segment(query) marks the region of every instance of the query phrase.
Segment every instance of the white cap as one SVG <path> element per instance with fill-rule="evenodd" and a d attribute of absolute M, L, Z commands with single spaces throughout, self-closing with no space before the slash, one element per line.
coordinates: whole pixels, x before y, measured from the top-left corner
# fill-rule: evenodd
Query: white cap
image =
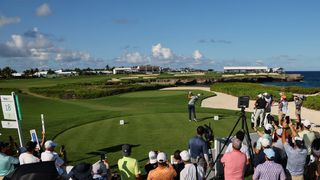
<path fill-rule="evenodd" d="M 282 128 L 278 128 L 276 131 L 276 133 L 279 137 L 280 135 L 281 137 L 283 130 Z"/>
<path fill-rule="evenodd" d="M 153 164 L 157 162 L 157 156 L 155 152 L 154 151 L 150 151 L 149 154 L 149 160 L 151 164 Z"/>
<path fill-rule="evenodd" d="M 266 138 L 262 138 L 261 143 L 261 144 L 263 147 L 267 147 L 271 145 L 271 144 L 270 140 Z"/>
<path fill-rule="evenodd" d="M 260 98 L 264 95 L 261 94 L 256 95 Z"/>
<path fill-rule="evenodd" d="M 180 155 L 182 160 L 185 161 L 189 161 L 190 159 L 190 155 L 188 151 L 185 150 L 181 152 Z"/>
<path fill-rule="evenodd" d="M 201 95 L 202 94 L 198 94 L 196 95 L 200 97 Z"/>
<path fill-rule="evenodd" d="M 302 121 L 302 123 L 305 127 L 309 128 L 311 126 L 311 122 L 309 120 L 305 119 L 306 120 Z"/>
<path fill-rule="evenodd" d="M 271 124 L 265 124 L 264 127 L 266 130 L 272 130 L 273 128 Z"/>
<path fill-rule="evenodd" d="M 47 140 L 49 141 L 46 141 L 44 147 L 45 145 L 46 150 L 48 148 L 53 148 L 57 146 L 58 145 L 51 140 Z"/>
<path fill-rule="evenodd" d="M 266 92 L 262 94 L 265 96 L 267 96 L 269 94 Z"/>
<path fill-rule="evenodd" d="M 167 158 L 166 160 L 166 154 L 163 152 L 159 152 L 157 156 L 157 160 L 159 163 L 163 163 L 166 162 Z"/>
<path fill-rule="evenodd" d="M 295 142 L 296 140 L 301 141 L 303 141 L 303 138 L 298 136 L 294 137 Z"/>

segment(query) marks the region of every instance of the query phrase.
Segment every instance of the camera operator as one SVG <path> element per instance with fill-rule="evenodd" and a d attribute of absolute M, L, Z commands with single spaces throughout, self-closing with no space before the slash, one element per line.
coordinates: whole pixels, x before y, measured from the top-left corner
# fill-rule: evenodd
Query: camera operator
<path fill-rule="evenodd" d="M 197 135 L 190 139 L 188 145 L 189 153 L 190 151 L 191 161 L 193 163 L 195 163 L 204 168 L 205 172 L 209 164 L 208 147 L 206 142 L 203 138 L 204 132 L 205 134 L 205 129 L 203 126 L 199 126 L 197 129 Z"/>

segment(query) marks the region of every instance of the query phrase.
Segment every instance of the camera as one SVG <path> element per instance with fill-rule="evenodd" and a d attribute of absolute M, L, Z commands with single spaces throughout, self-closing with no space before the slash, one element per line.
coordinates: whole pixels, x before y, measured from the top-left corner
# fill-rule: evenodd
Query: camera
<path fill-rule="evenodd" d="M 238 108 L 248 108 L 249 107 L 249 103 L 250 97 L 248 96 L 242 96 L 238 97 Z"/>

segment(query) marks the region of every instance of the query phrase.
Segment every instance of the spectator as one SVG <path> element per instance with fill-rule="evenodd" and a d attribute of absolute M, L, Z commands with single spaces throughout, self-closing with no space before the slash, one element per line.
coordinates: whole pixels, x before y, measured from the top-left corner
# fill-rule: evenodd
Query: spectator
<path fill-rule="evenodd" d="M 260 143 L 261 143 L 261 147 L 255 156 L 253 162 L 254 167 L 256 167 L 260 164 L 264 163 L 265 161 L 265 155 L 263 151 L 265 150 L 263 149 L 267 149 L 270 148 L 271 142 L 270 143 L 269 139 L 263 138 L 265 139 L 262 139 Z"/>
<path fill-rule="evenodd" d="M 34 163 L 36 163 L 40 161 L 41 160 L 33 155 L 33 154 L 37 145 L 37 143 L 35 142 L 29 141 L 28 143 L 27 141 L 26 147 L 25 147 L 27 151 L 23 153 L 19 156 L 19 159 L 20 165 Z"/>
<path fill-rule="evenodd" d="M 288 158 L 287 160 L 287 164 L 286 169 L 288 170 L 289 174 L 288 173 L 289 178 L 296 179 L 303 179 L 304 168 L 306 163 L 307 151 L 304 147 L 303 140 L 301 137 L 295 137 L 294 142 L 294 147 L 292 147 L 286 142 L 286 138 L 285 133 L 286 129 L 284 129 L 284 133 L 282 135 L 282 141 L 284 145 L 284 148 Z"/>
<path fill-rule="evenodd" d="M 261 131 L 256 131 L 257 133 L 260 137 L 257 142 L 257 150 L 260 150 L 261 148 L 261 143 L 263 139 L 268 139 L 270 143 L 271 141 L 272 143 L 272 135 L 271 137 L 273 126 L 270 124 L 265 124 L 264 127 L 264 133 L 260 132 Z"/>
<path fill-rule="evenodd" d="M 121 175 L 121 179 L 123 180 L 130 179 L 140 179 L 141 177 L 141 173 L 139 169 L 138 161 L 135 159 L 130 157 L 131 153 L 131 146 L 128 144 L 124 144 L 122 147 L 123 158 L 119 159 L 118 162 L 118 167 Z"/>
<path fill-rule="evenodd" d="M 110 180 L 112 179 L 112 175 L 110 170 L 108 162 L 104 159 L 100 160 L 93 164 L 92 167 L 93 179 L 96 180 Z"/>
<path fill-rule="evenodd" d="M 66 176 L 66 173 L 63 167 L 65 164 L 65 163 L 59 156 L 55 151 L 54 153 L 54 148 L 58 145 L 51 140 L 49 140 L 44 143 L 45 151 L 41 153 L 41 161 L 55 161 L 55 164 L 59 175 L 62 176 Z"/>
<path fill-rule="evenodd" d="M 245 135 L 245 133 L 241 130 L 239 130 L 236 134 L 236 138 L 240 140 L 242 143 L 240 151 L 246 155 L 247 159 L 247 164 L 249 164 L 250 160 L 250 156 L 248 146 L 243 142 Z M 230 142 L 225 152 L 226 153 L 231 152 L 233 150 L 232 146 L 232 142 L 231 144 Z"/>
<path fill-rule="evenodd" d="M 232 142 L 233 147 L 233 151 L 230 152 L 223 155 L 221 161 L 224 166 L 224 175 L 225 179 L 230 180 L 228 179 L 237 180 L 244 179 L 244 174 L 246 163 L 246 155 L 241 152 L 240 153 L 241 146 L 241 142 L 240 140 L 235 138 Z"/>
<path fill-rule="evenodd" d="M 4 178 L 3 177 L 8 175 L 14 171 L 15 167 L 15 165 L 17 165 L 19 164 L 19 160 L 18 159 L 11 156 L 6 155 L 5 153 L 9 148 L 9 144 L 7 143 L 0 142 L 0 179 Z"/>
<path fill-rule="evenodd" d="M 253 180 L 261 180 L 265 179 L 272 180 L 279 180 L 277 179 L 285 180 L 286 178 L 285 172 L 284 171 L 281 165 L 274 162 L 273 160 L 275 156 L 275 152 L 270 148 L 266 149 L 264 149 L 263 152 L 265 155 L 265 159 L 266 161 L 262 164 L 258 165 L 255 170 L 253 177 Z"/>
<path fill-rule="evenodd" d="M 69 174 L 70 179 L 75 180 L 93 180 L 93 177 L 91 171 L 92 173 L 92 165 L 88 163 L 81 163 L 72 168 L 71 172 Z"/>
<path fill-rule="evenodd" d="M 279 128 L 275 131 L 274 136 L 275 134 L 274 143 L 272 144 L 272 148 L 275 152 L 275 154 L 279 154 L 279 159 L 280 157 L 279 161 L 281 162 L 276 161 L 276 163 L 278 163 L 282 165 L 284 169 L 286 168 L 287 158 L 282 141 L 281 136 L 282 138 L 283 129 L 281 128 Z"/>
<path fill-rule="evenodd" d="M 196 163 L 200 166 L 204 168 L 206 171 L 206 167 L 209 165 L 208 150 L 207 144 L 206 142 L 203 138 L 204 131 L 204 127 L 203 126 L 199 126 L 197 129 L 197 135 L 190 139 L 188 144 L 188 148 L 191 156 L 191 161 L 192 163 Z"/>
<path fill-rule="evenodd" d="M 173 166 L 177 174 L 177 176 L 173 179 L 178 180 L 180 179 L 180 173 L 184 168 L 185 167 L 181 157 L 180 155 L 181 151 L 180 150 L 176 150 L 174 153 L 173 158 Z"/>
<path fill-rule="evenodd" d="M 159 152 L 157 156 L 158 167 L 155 169 L 150 171 L 147 178 L 149 180 L 173 180 L 174 178 L 177 174 L 172 165 L 168 162 L 167 161 L 166 154 L 162 152 Z"/>
<path fill-rule="evenodd" d="M 312 153 L 310 157 L 310 161 L 307 166 L 305 172 L 305 177 L 309 177 L 308 178 L 313 180 L 314 179 L 319 179 L 320 175 L 320 139 L 318 138 L 312 142 Z"/>
<path fill-rule="evenodd" d="M 180 155 L 185 165 L 184 164 L 184 168 L 180 173 L 180 180 L 199 180 L 203 179 L 205 174 L 204 173 L 204 169 L 196 164 L 192 164 L 190 160 L 190 154 L 185 150 L 181 152 Z"/>
<path fill-rule="evenodd" d="M 157 153 L 154 151 L 150 151 L 149 154 L 149 160 L 148 164 L 145 165 L 145 170 L 147 174 L 147 176 L 149 172 L 154 169 L 157 168 Z"/>
<path fill-rule="evenodd" d="M 301 132 L 298 132 L 299 137 L 303 138 L 303 140 L 308 151 L 308 155 L 312 154 L 311 153 L 311 145 L 312 143 L 315 139 L 315 134 L 314 132 L 310 130 L 311 126 L 311 124 L 309 120 L 304 120 L 303 122 L 302 120 L 303 127 Z"/>
<path fill-rule="evenodd" d="M 255 103 L 255 109 L 254 126 L 254 130 L 257 126 L 257 123 L 259 117 L 260 119 L 259 127 L 262 127 L 266 105 L 267 103 L 263 97 L 263 96 L 264 95 L 260 94 L 259 93 L 258 98 Z"/>

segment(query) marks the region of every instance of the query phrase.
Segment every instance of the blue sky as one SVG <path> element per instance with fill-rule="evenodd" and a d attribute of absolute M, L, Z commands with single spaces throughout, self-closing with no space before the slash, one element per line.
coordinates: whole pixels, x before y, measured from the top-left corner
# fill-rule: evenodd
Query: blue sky
<path fill-rule="evenodd" d="M 27 68 L 54 69 L 81 67 L 102 68 L 106 66 L 127 66 L 148 64 L 159 65 L 166 67 L 190 67 L 221 70 L 223 66 L 254 65 L 264 65 L 272 67 L 283 67 L 288 70 L 320 70 L 320 10 L 320 1 L 314 0 L 307 1 L 295 0 L 268 0 L 263 1 L 245 0 L 241 1 L 221 0 L 107 0 L 74 1 L 58 0 L 47 1 L 30 0 L 0 0 L 0 67 L 9 66 L 20 71 Z"/>

